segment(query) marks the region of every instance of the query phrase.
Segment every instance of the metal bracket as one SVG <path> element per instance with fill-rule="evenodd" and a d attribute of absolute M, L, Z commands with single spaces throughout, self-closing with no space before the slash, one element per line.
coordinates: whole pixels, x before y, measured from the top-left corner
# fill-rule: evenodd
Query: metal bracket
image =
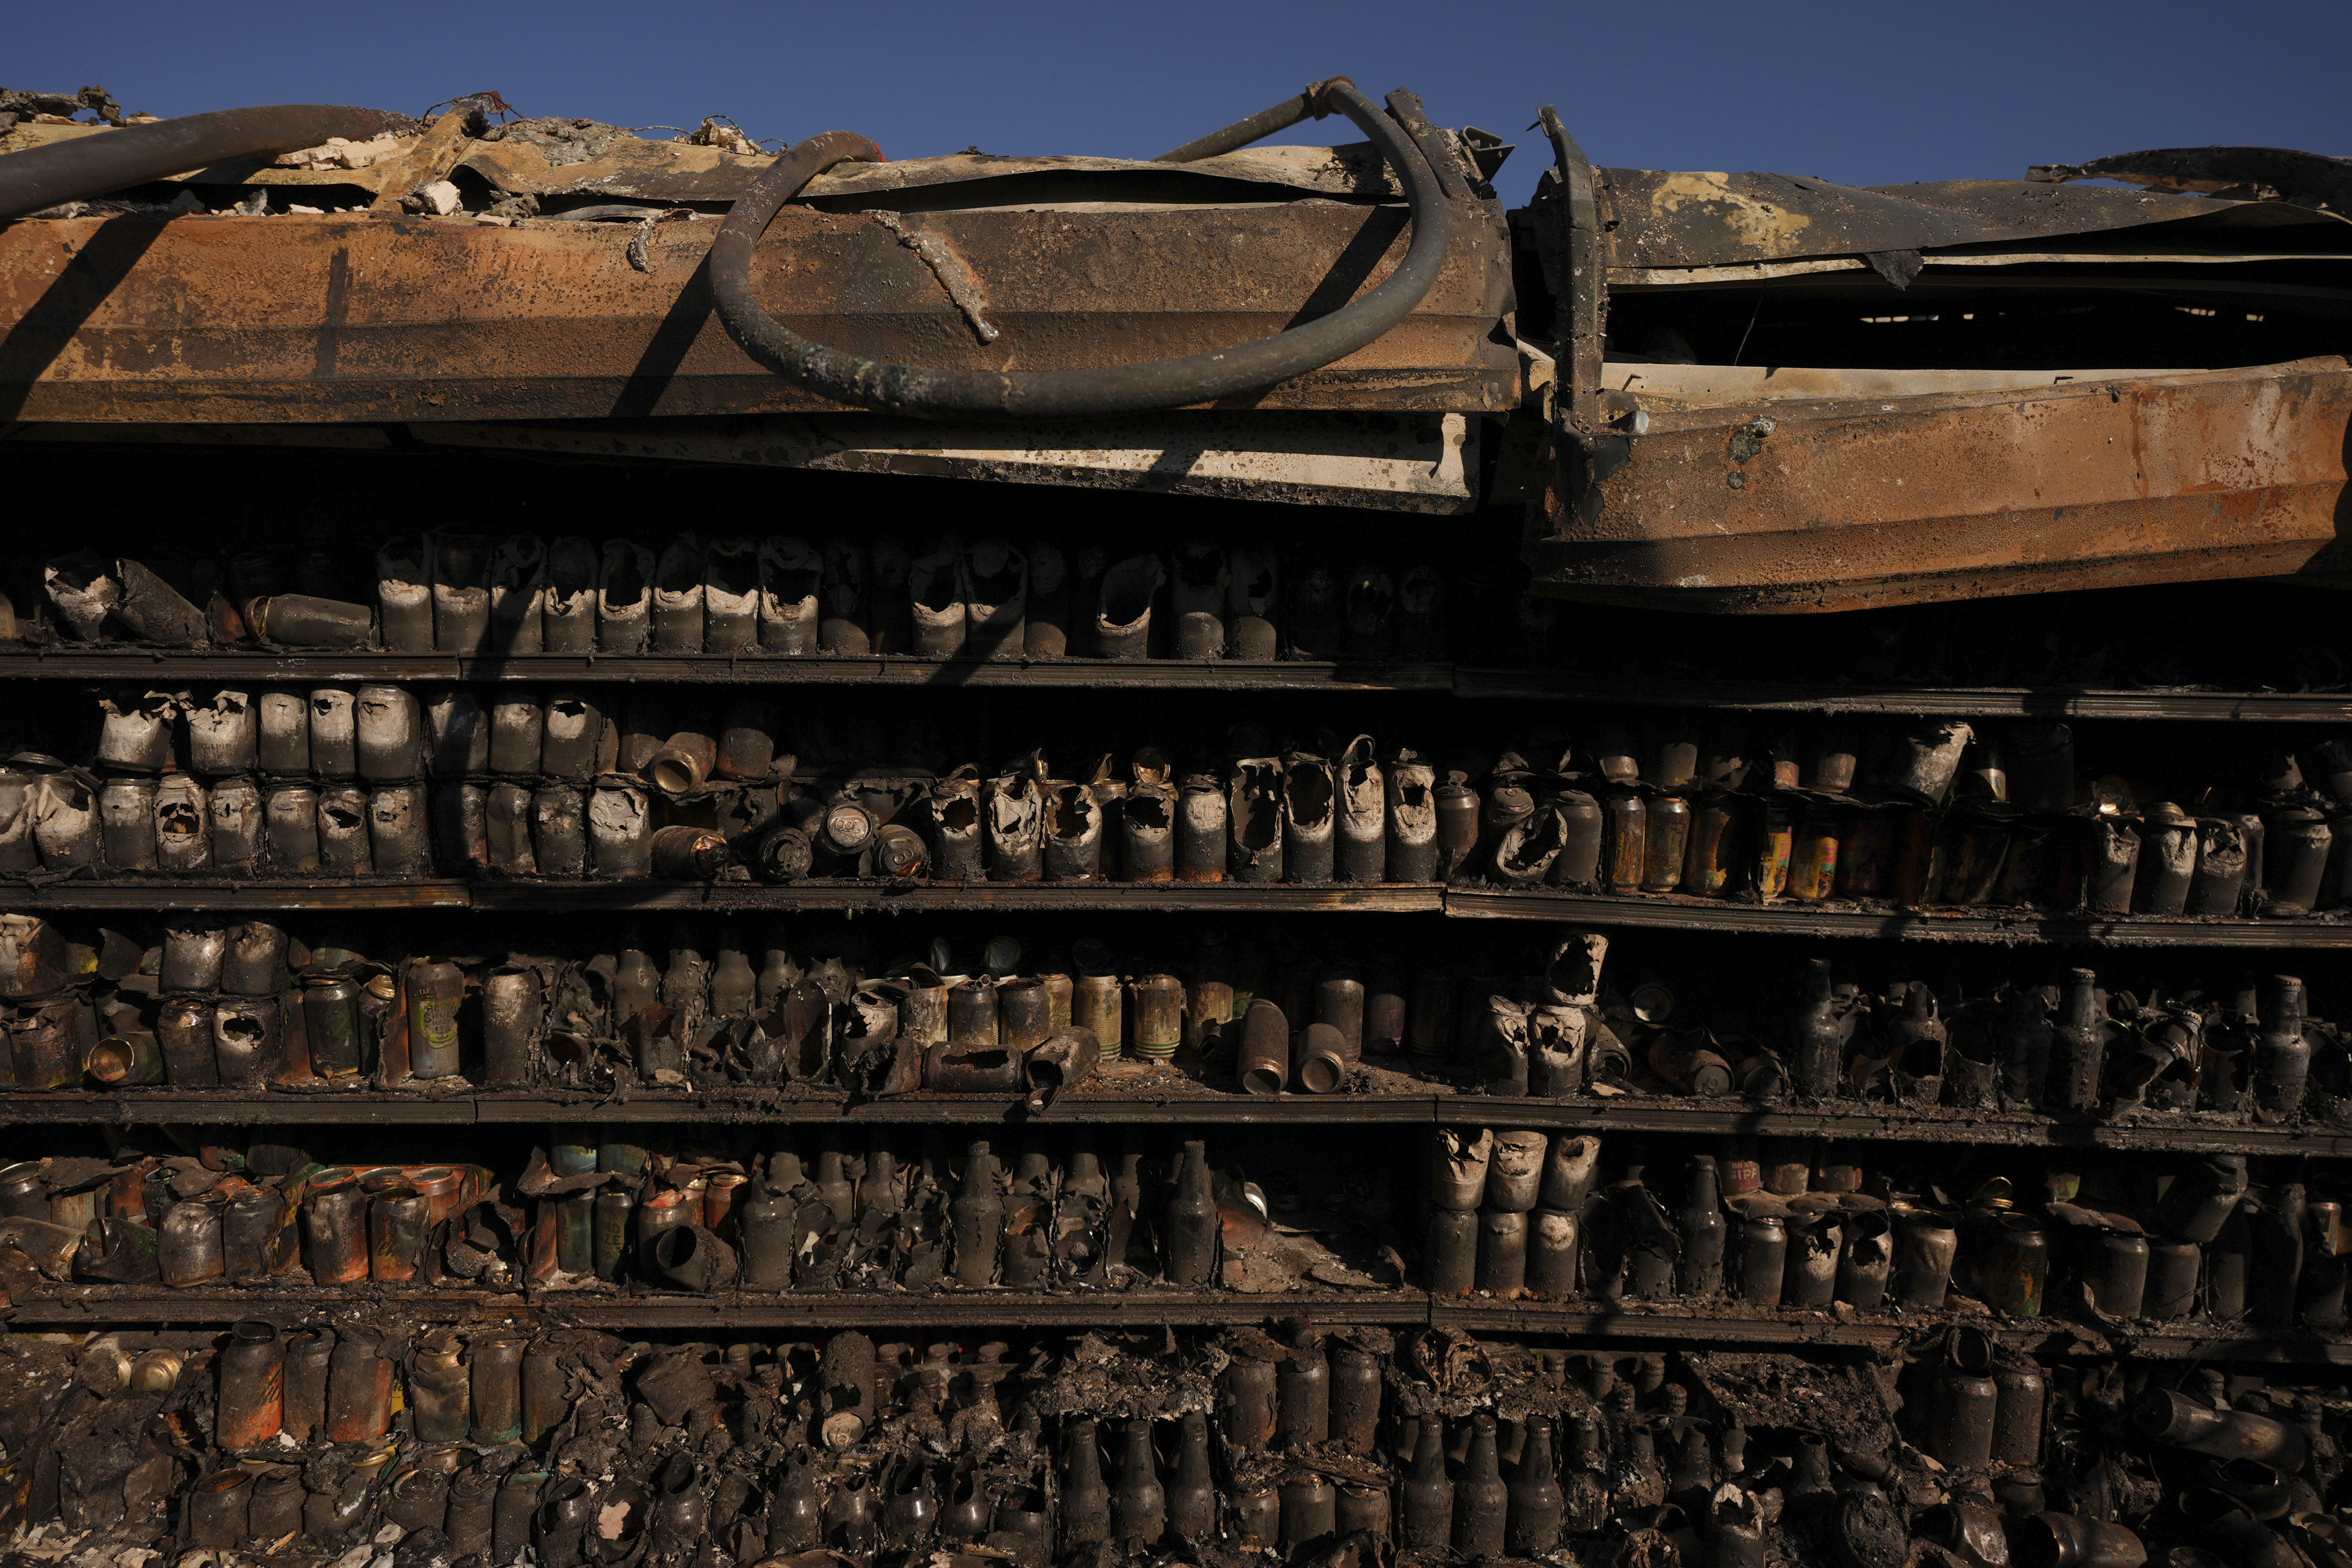
<path fill-rule="evenodd" d="M 1555 352 L 1565 384 L 1557 390 L 1555 406 L 1558 428 L 1590 454 L 1611 437 L 1600 402 L 1607 302 L 1600 198 L 1591 164 L 1567 132 L 1553 105 L 1540 110 L 1539 120 L 1554 148 L 1556 190 L 1548 205 L 1557 226 L 1557 241 L 1563 266 L 1554 322 Z"/>

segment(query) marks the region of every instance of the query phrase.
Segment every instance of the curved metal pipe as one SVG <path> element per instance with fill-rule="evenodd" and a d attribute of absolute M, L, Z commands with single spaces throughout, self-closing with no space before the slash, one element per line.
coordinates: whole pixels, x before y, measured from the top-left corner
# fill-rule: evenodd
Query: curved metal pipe
<path fill-rule="evenodd" d="M 275 105 L 212 111 L 121 128 L 0 155 L 0 221 L 12 220 L 66 202 L 84 199 L 239 157 L 271 155 L 320 144 L 335 136 L 360 140 L 415 124 L 409 117 L 383 110 L 331 105 Z"/>
<path fill-rule="evenodd" d="M 778 322 L 752 295 L 750 269 L 754 246 L 777 211 L 817 174 L 844 161 L 882 162 L 872 142 L 847 132 L 827 132 L 790 148 L 736 201 L 708 256 L 709 274 L 719 317 L 730 336 L 752 359 L 825 396 L 877 411 L 929 417 L 1071 417 L 1112 416 L 1181 407 L 1264 387 L 1328 364 L 1378 339 L 1415 308 L 1437 279 L 1449 238 L 1447 209 L 1440 183 L 1413 138 L 1341 78 L 1324 85 L 1331 102 L 1370 137 L 1408 193 L 1412 237 L 1402 263 L 1380 287 L 1330 314 L 1250 343 L 1140 364 L 1097 369 L 1033 372 L 943 370 L 877 362 L 804 340 Z"/>
<path fill-rule="evenodd" d="M 1355 88 L 1351 79 L 1339 77 L 1309 85 L 1301 94 L 1159 156 L 1154 162 L 1187 163 L 1219 155 L 1255 142 L 1311 116 L 1318 120 L 1333 112 L 1329 95 L 1336 87 Z"/>

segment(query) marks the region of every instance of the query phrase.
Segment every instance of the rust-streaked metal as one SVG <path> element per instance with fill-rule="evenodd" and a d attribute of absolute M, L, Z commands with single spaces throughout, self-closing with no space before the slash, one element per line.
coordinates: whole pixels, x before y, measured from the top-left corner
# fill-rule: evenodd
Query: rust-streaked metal
<path fill-rule="evenodd" d="M 427 421 L 741 414 L 838 409 L 764 371 L 727 341 L 698 270 L 719 224 L 660 224 L 644 242 L 647 270 L 631 264 L 626 226 L 535 220 L 503 227 L 471 220 L 331 216 L 26 221 L 0 230 L 0 417 L 78 421 Z M 793 328 L 878 357 L 972 369 L 1088 367 L 1202 352 L 1279 332 L 1304 310 L 1328 311 L 1387 277 L 1405 254 L 1406 224 L 1401 208 L 1315 203 L 1267 206 L 1068 212 L 935 211 L 923 221 L 962 256 L 986 288 L 998 340 L 982 344 L 929 267 L 875 219 L 793 208 L 780 215 L 757 250 L 753 280 L 764 302 Z M 1229 406 L 1503 412 L 1517 400 L 1517 355 L 1491 338 L 1510 295 L 1505 236 L 1464 205 L 1439 279 L 1419 307 L 1384 337 L 1329 366 Z"/>
<path fill-rule="evenodd" d="M 2352 565 L 2337 539 L 2345 518 L 2347 431 L 2352 431 L 2352 368 L 2333 356 L 2249 369 L 2159 375 L 2021 390 L 1659 411 L 1581 510 L 1562 500 L 1569 479 L 1555 479 L 1528 546 L 1536 593 L 1657 607 L 1794 613 L 2011 594 L 2251 576 L 2344 574 Z"/>

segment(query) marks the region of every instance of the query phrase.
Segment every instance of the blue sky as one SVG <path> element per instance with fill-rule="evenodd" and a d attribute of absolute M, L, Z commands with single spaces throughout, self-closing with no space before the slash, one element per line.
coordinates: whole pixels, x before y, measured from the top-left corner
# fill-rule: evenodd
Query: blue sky
<path fill-rule="evenodd" d="M 1339 72 L 1380 96 L 1402 82 L 1421 93 L 1436 121 L 1504 132 L 1521 147 L 1499 184 L 1514 202 L 1530 191 L 1541 157 L 1528 126 L 1539 103 L 1552 101 L 1596 163 L 1682 169 L 1765 169 L 1863 184 L 1949 177 L 2019 177 L 2027 165 L 2159 146 L 2243 142 L 2352 155 L 2344 71 L 2352 56 L 2352 0 L 2239 0 L 2234 4 L 1747 4 L 1281 5 L 1191 0 L 1181 5 L 750 5 L 720 0 L 687 5 L 417 3 L 376 9 L 265 0 L 229 6 L 111 0 L 107 5 L 30 5 L 12 16 L 0 84 L 47 89 L 103 83 L 131 109 L 167 114 L 268 101 L 341 101 L 415 112 L 461 91 L 495 88 L 525 112 L 691 126 L 710 112 L 733 115 L 757 138 L 854 129 L 898 157 L 960 150 L 1150 156 Z"/>

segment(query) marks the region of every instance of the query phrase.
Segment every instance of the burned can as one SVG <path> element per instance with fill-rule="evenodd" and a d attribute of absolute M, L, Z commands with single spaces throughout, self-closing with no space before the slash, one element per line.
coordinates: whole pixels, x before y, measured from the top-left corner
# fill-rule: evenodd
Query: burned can
<path fill-rule="evenodd" d="M 159 783 L 154 795 L 156 868 L 166 874 L 187 874 L 207 869 L 212 863 L 211 822 L 203 788 L 195 780 L 186 774 L 166 773 Z"/>
<path fill-rule="evenodd" d="M 1789 1244 L 1786 1224 L 1780 1215 L 1752 1210 L 1743 1216 L 1739 1231 L 1738 1287 L 1740 1300 L 1751 1306 L 1777 1307 L 1781 1299 L 1788 1257 Z"/>
<path fill-rule="evenodd" d="M 1843 812 L 1834 807 L 1818 805 L 1808 807 L 1793 830 L 1785 890 L 1787 898 L 1802 902 L 1822 901 L 1834 896 L 1839 865 Z"/>
<path fill-rule="evenodd" d="M 2324 815 L 2308 807 L 2294 807 L 2271 814 L 2263 822 L 2263 881 L 2269 903 L 2284 912 L 2307 913 L 2320 907 L 2320 891 L 2332 837 Z"/>
<path fill-rule="evenodd" d="M 2185 912 L 2195 877 L 2199 848 L 2198 825 L 2172 802 L 2157 802 L 2146 808 L 2141 819 L 2137 875 L 2132 896 L 2132 907 L 2137 912 L 2176 917 Z"/>
<path fill-rule="evenodd" d="M 1640 796 L 1627 793 L 1612 793 L 1601 801 L 1604 815 L 1603 859 L 1607 891 L 1619 894 L 1640 893 L 1647 868 L 1646 837 L 1647 812 Z"/>
<path fill-rule="evenodd" d="M 1930 1212 L 1918 1211 L 1902 1215 L 1897 1223 L 1892 1286 L 1895 1296 L 1903 1305 L 1940 1311 L 1946 1300 L 1958 1247 L 1958 1236 L 1950 1222 Z"/>
<path fill-rule="evenodd" d="M 283 1427 L 284 1349 L 277 1326 L 265 1321 L 245 1321 L 232 1325 L 227 1343 L 218 1354 L 218 1402 L 215 1414 L 215 1437 L 223 1447 L 247 1448 L 277 1438 Z"/>
<path fill-rule="evenodd" d="M 349 781 L 358 778 L 357 739 L 354 700 L 351 691 L 324 687 L 311 691 L 309 698 L 310 772 L 322 780 Z"/>
<path fill-rule="evenodd" d="M 158 1235 L 157 1262 L 164 1285 L 175 1289 L 189 1289 L 223 1277 L 226 1270 L 220 1207 L 212 1201 L 192 1200 L 174 1203 L 163 1217 Z"/>
<path fill-rule="evenodd" d="M 587 805 L 585 792 L 567 784 L 542 784 L 532 795 L 531 816 L 532 858 L 538 875 L 569 880 L 585 879 L 588 864 Z"/>
<path fill-rule="evenodd" d="M 269 788 L 264 805 L 265 829 L 269 864 L 281 875 L 316 872 L 322 867 L 318 819 L 319 792 L 309 784 L 278 784 Z"/>
<path fill-rule="evenodd" d="M 98 796 L 102 856 L 107 866 L 113 869 L 151 872 L 158 869 L 155 805 L 157 784 L 152 779 L 120 774 L 106 780 Z"/>
<path fill-rule="evenodd" d="M 1172 1058 L 1182 1040 L 1184 991 L 1181 982 L 1167 974 L 1147 974 L 1137 979 L 1131 989 L 1136 1054 L 1147 1060 L 1165 1060 Z M 1357 1018 L 1360 1026 L 1360 1005 Z"/>
<path fill-rule="evenodd" d="M 1980 1269 L 1984 1299 L 1989 1306 L 2017 1317 L 2031 1318 L 2042 1315 L 2048 1272 L 2048 1244 L 2038 1223 L 2025 1215 L 2003 1215 L 1986 1238 Z"/>
<path fill-rule="evenodd" d="M 2095 1309 L 2111 1318 L 2137 1320 L 2142 1316 L 2147 1291 L 2149 1249 L 2146 1236 L 2116 1230 L 2100 1231 L 2085 1248 L 2080 1270 L 2083 1285 Z"/>
<path fill-rule="evenodd" d="M 1896 857 L 1896 814 L 1887 809 L 1864 809 L 1850 815 L 1839 848 L 1836 891 L 1839 898 L 1876 899 L 1886 897 L 1893 884 Z"/>
<path fill-rule="evenodd" d="M 1696 897 L 1726 898 L 1737 885 L 1744 864 L 1745 848 L 1741 841 L 1739 816 L 1735 799 L 1727 794 L 1713 793 L 1702 796 L 1693 814 L 1681 887 L 1683 892 Z"/>
<path fill-rule="evenodd" d="M 317 835 L 320 869 L 330 876 L 341 878 L 371 875 L 374 870 L 366 792 L 354 785 L 341 784 L 321 788 L 318 793 Z"/>
<path fill-rule="evenodd" d="M 1652 893 L 1673 892 L 1682 881 L 1692 830 L 1692 812 L 1687 801 L 1674 795 L 1652 795 L 1644 804 L 1640 890 Z"/>
<path fill-rule="evenodd" d="M 1753 882 L 1759 897 L 1766 902 L 1784 896 L 1789 884 L 1796 829 L 1796 814 L 1787 805 L 1777 801 L 1766 801 L 1759 809 L 1754 843 Z"/>
<path fill-rule="evenodd" d="M 362 987 L 352 978 L 320 976 L 305 980 L 300 995 L 311 1067 L 316 1075 L 331 1079 L 353 1078 L 363 1070 L 362 1054 L 363 1026 L 361 1012 Z"/>
<path fill-rule="evenodd" d="M 372 1193 L 368 1203 L 370 1273 L 379 1281 L 402 1281 L 415 1279 L 421 1270 L 431 1222 L 428 1199 L 412 1186 L 395 1184 Z"/>
<path fill-rule="evenodd" d="M 275 997 L 244 998 L 224 997 L 214 1009 L 213 1021 L 215 1058 L 220 1084 L 226 1087 L 250 1089 L 265 1088 L 281 1067 L 280 1009 Z"/>
<path fill-rule="evenodd" d="M 156 1035 L 167 1080 L 176 1087 L 189 1088 L 216 1085 L 220 1082 L 214 1046 L 211 1003 L 187 998 L 173 998 L 165 1000 L 158 1011 Z"/>
<path fill-rule="evenodd" d="M 380 1353 L 379 1342 L 371 1335 L 346 1334 L 339 1337 L 329 1365 L 327 1434 L 329 1440 L 337 1444 L 368 1442 L 383 1436 L 390 1425 L 394 1380 L 393 1363 Z"/>
<path fill-rule="evenodd" d="M 1603 809 L 1591 795 L 1572 789 L 1557 795 L 1551 804 L 1560 821 L 1560 848 L 1545 875 L 1549 885 L 1584 888 L 1599 886 L 1601 878 L 1606 831 Z"/>
<path fill-rule="evenodd" d="M 307 700 L 298 693 L 283 690 L 261 691 L 256 701 L 257 729 L 256 767 L 265 776 L 282 779 L 306 775 L 310 772 L 310 723 Z"/>
<path fill-rule="evenodd" d="M 1945 1363 L 1936 1371 L 1927 1423 L 1927 1450 L 1948 1471 L 1966 1473 L 1984 1470 L 1991 1465 L 1999 1393 L 1991 1373 L 1990 1340 L 1979 1330 L 1954 1328 L 1948 1335 Z"/>

